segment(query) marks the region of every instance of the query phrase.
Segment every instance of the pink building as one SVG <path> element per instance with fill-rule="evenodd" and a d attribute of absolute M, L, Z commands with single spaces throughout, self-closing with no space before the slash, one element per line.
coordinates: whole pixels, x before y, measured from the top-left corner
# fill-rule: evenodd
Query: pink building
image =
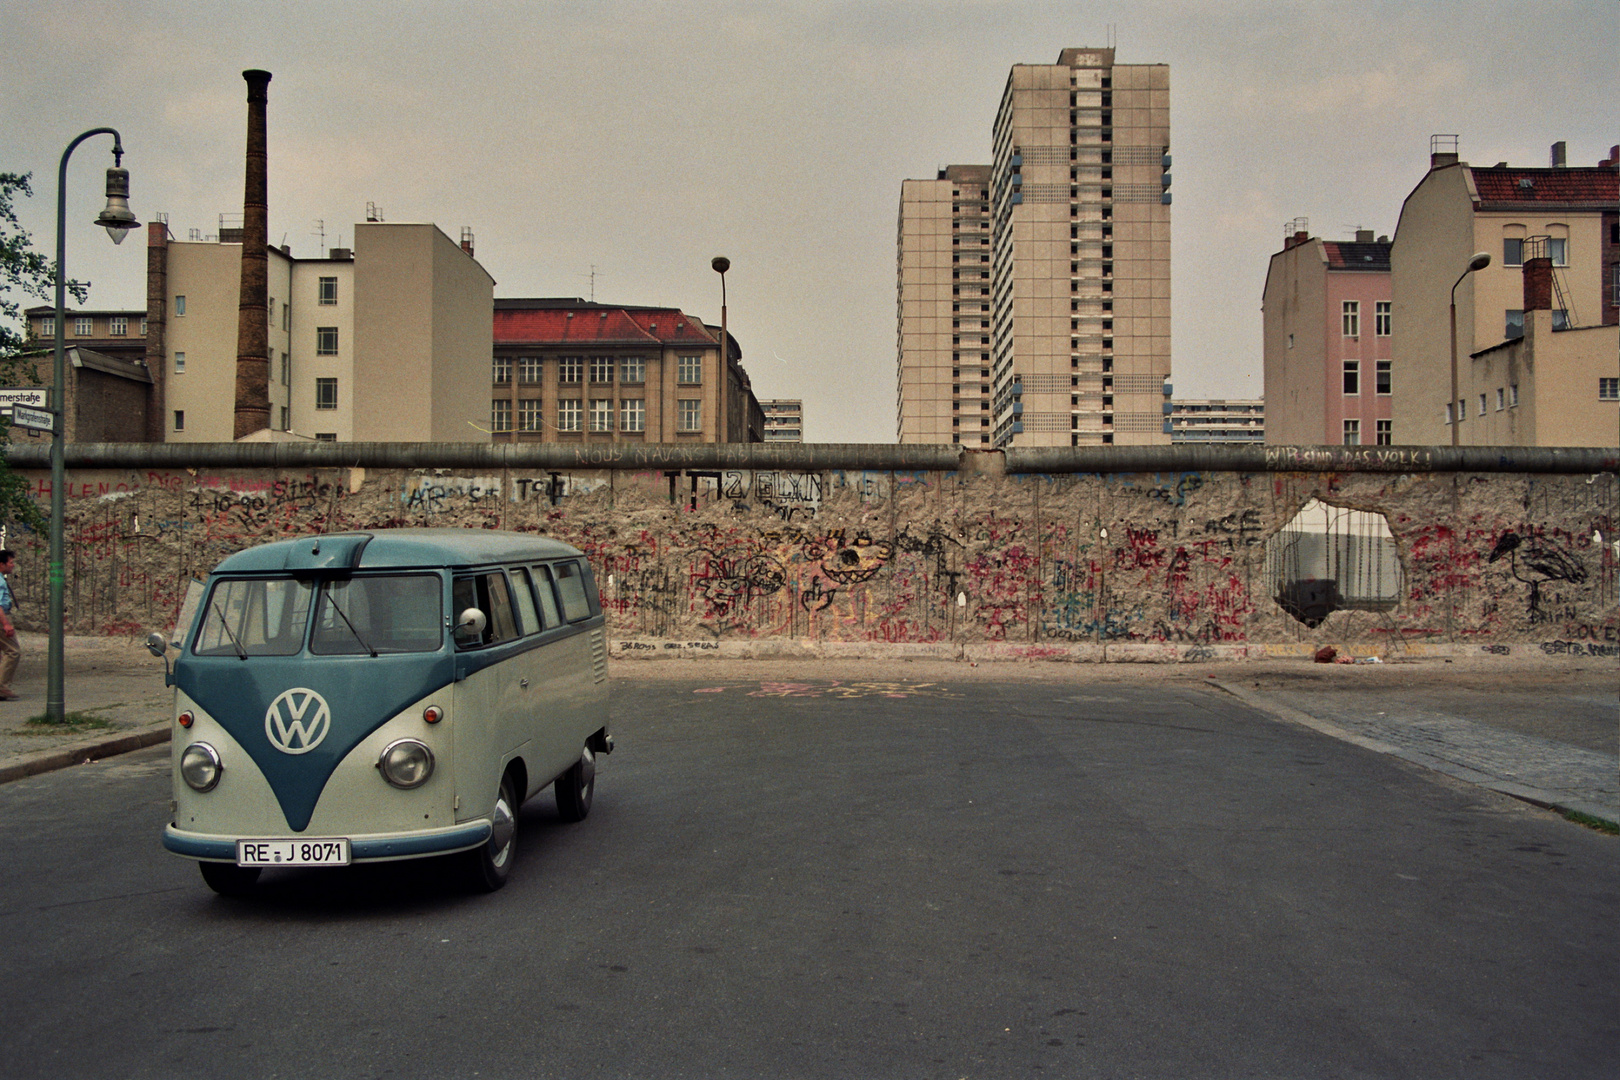
<path fill-rule="evenodd" d="M 1291 445 L 1391 443 L 1391 398 L 1393 377 L 1390 241 L 1359 230 L 1354 242 L 1326 241 L 1309 235 L 1302 220 L 1291 224 L 1284 249 L 1271 257 L 1263 298 L 1266 443 Z"/>

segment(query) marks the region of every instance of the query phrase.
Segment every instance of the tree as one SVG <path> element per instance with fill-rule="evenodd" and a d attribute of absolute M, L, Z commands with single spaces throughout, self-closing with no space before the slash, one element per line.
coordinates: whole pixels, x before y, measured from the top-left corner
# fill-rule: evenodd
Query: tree
<path fill-rule="evenodd" d="M 21 228 L 13 202 L 17 197 L 31 197 L 30 174 L 0 173 L 0 383 L 38 382 L 37 366 L 29 362 L 25 354 L 39 345 L 30 342 L 23 323 L 22 298 L 29 297 L 50 301 L 54 299 L 55 266 L 45 255 L 33 250 L 31 236 Z M 0 520 L 21 524 L 39 533 L 46 532 L 46 523 L 24 479 L 10 470 L 5 461 L 9 421 L 0 416 Z M 76 303 L 84 303 L 88 292 L 82 283 L 69 283 L 67 288 Z"/>

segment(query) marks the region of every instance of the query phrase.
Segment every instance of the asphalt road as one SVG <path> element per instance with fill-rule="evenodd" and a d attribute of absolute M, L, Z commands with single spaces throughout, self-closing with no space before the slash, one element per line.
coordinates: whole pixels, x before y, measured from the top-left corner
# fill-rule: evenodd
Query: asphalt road
<path fill-rule="evenodd" d="M 1619 841 L 1511 800 L 1261 714 L 1214 688 L 1090 677 L 1083 682 L 762 683 L 758 680 L 621 681 L 614 704 L 619 751 L 603 762 L 592 817 L 564 826 L 546 792 L 526 807 L 512 882 L 492 897 L 465 896 L 438 863 L 267 873 L 256 897 L 232 902 L 208 893 L 194 867 L 157 846 L 169 799 L 167 746 L 0 786 L 0 1069 L 9 1077 L 1158 1077 L 1607 1078 L 1620 1058 Z"/>

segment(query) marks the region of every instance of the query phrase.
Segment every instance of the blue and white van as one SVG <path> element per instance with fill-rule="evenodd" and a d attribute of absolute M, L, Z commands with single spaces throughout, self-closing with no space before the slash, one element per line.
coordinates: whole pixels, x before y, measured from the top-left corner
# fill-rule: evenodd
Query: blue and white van
<path fill-rule="evenodd" d="M 254 547 L 226 558 L 212 573 L 174 665 L 173 816 L 162 837 L 167 850 L 198 861 L 207 885 L 226 895 L 249 891 L 265 867 L 333 866 L 454 854 L 471 885 L 485 891 L 503 886 L 513 861 L 519 806 L 550 784 L 563 819 L 581 821 L 592 807 L 597 756 L 613 749 L 608 726 L 605 621 L 591 567 L 578 550 L 555 540 L 487 530 L 399 529 L 312 536 Z M 153 635 L 148 647 L 166 653 L 161 635 Z"/>

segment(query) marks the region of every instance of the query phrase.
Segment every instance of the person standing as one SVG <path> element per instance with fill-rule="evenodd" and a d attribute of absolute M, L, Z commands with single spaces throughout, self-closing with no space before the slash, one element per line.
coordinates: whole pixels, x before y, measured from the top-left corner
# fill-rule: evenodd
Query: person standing
<path fill-rule="evenodd" d="M 0 700 L 18 700 L 18 695 L 13 692 L 11 684 L 19 662 L 20 654 L 15 627 L 11 619 L 13 596 L 7 575 L 15 569 L 15 552 L 9 549 L 0 549 Z"/>

